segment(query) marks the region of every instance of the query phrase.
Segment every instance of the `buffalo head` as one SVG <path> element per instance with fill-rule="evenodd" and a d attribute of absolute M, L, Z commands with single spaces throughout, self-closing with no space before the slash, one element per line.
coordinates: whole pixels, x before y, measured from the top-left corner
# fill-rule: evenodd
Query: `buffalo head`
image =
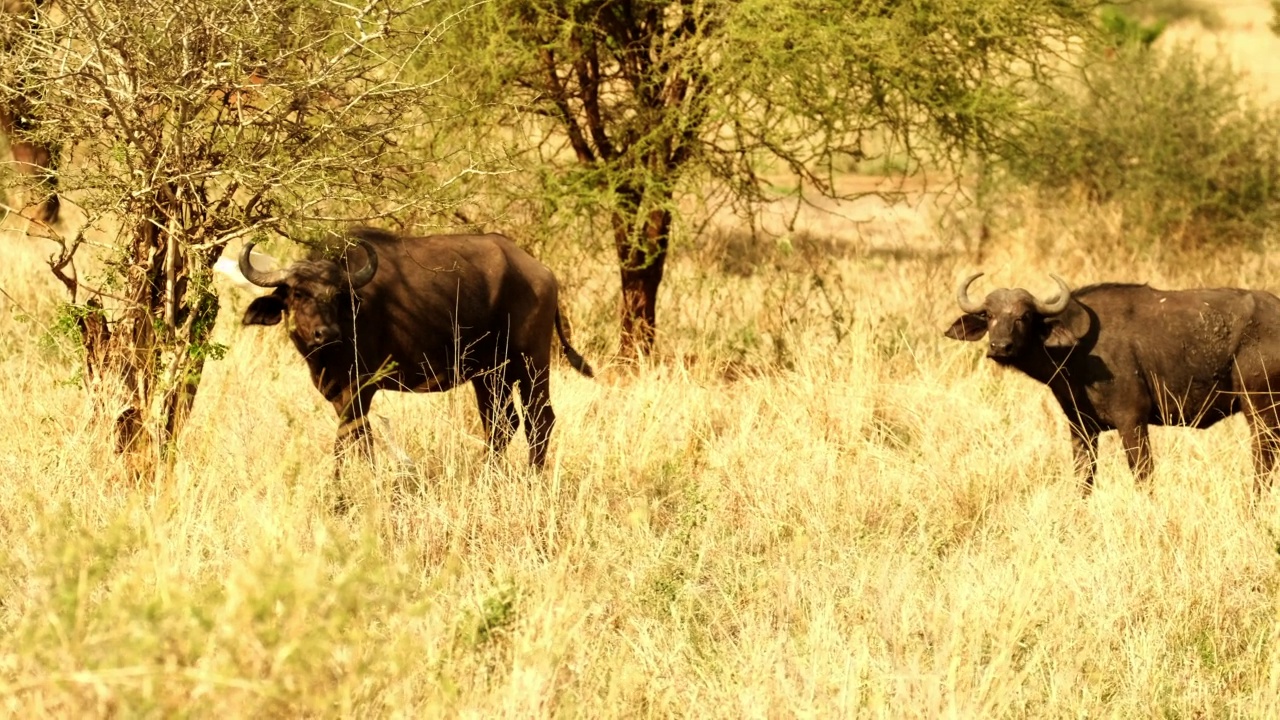
<path fill-rule="evenodd" d="M 987 356 L 998 362 L 1013 362 L 1032 346 L 1051 347 L 1070 347 L 1077 342 L 1077 335 L 1056 319 L 1067 309 L 1071 301 L 1071 290 L 1065 281 L 1056 275 L 1051 275 L 1061 289 L 1054 298 L 1046 301 L 1039 300 L 1026 290 L 1019 288 L 994 290 L 981 302 L 975 302 L 968 297 L 968 287 L 984 273 L 976 273 L 961 281 L 956 296 L 959 307 L 965 314 L 958 318 L 945 333 L 946 337 L 967 341 L 978 341 L 985 335 L 989 337 Z"/>
<path fill-rule="evenodd" d="M 348 325 L 355 299 L 351 292 L 369 283 L 375 275 L 378 265 L 377 253 L 369 244 L 361 241 L 368 261 L 363 268 L 350 272 L 337 262 L 329 259 L 299 261 L 284 270 L 261 271 L 253 267 L 250 256 L 254 243 L 247 243 L 240 254 L 239 270 L 247 280 L 257 286 L 275 288 L 273 293 L 257 298 L 249 304 L 243 319 L 243 325 L 275 325 L 287 315 L 292 319 L 289 325 L 292 339 L 300 351 L 309 353 L 342 339 L 343 317 Z"/>

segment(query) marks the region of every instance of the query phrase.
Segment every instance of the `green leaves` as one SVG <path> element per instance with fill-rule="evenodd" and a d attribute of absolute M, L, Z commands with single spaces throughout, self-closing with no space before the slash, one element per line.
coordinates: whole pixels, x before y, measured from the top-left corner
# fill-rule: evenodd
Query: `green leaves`
<path fill-rule="evenodd" d="M 1099 20 L 1106 37 L 1106 41 L 1113 47 L 1122 47 L 1135 44 L 1146 49 L 1163 33 L 1168 21 L 1162 17 L 1151 23 L 1144 23 L 1113 6 L 1107 6 L 1100 11 Z"/>
<path fill-rule="evenodd" d="M 927 163 L 958 171 L 972 152 L 1001 152 L 1032 110 L 1028 102 L 1042 77 L 1052 72 L 1061 49 L 1092 29 L 1091 4 L 1075 0 L 940 0 L 906 3 L 873 0 L 854 4 L 832 0 L 760 0 L 689 2 L 673 0 L 581 0 L 567 3 L 538 0 L 498 0 L 474 8 L 459 1 L 449 5 L 458 19 L 433 58 L 449 71 L 442 85 L 463 102 L 444 142 L 465 148 L 501 147 L 514 173 L 472 177 L 471 192 L 511 230 L 545 243 L 593 246 L 599 236 L 612 236 L 624 271 L 637 256 L 664 255 L 670 229 L 697 225 L 728 205 L 745 212 L 771 197 L 777 183 L 794 187 L 796 192 L 842 196 L 837 177 L 850 162 L 913 169 Z M 514 218 L 528 218 L 526 227 L 510 228 Z"/>
<path fill-rule="evenodd" d="M 1041 120 L 1025 127 L 1018 137 L 1022 153 L 1006 157 L 1013 178 L 1051 192 L 1079 192 L 1095 203 L 1111 203 L 1123 210 L 1127 235 L 1140 244 L 1162 239 L 1193 245 L 1258 242 L 1280 217 L 1280 114 L 1253 102 L 1239 74 L 1224 60 L 1205 59 L 1191 48 L 1149 49 L 1133 34 L 1127 44 L 1097 53 L 1076 84 L 1063 83 L 1040 98 Z"/>
<path fill-rule="evenodd" d="M 519 120 L 507 137 L 521 164 L 552 166 L 566 174 L 582 163 L 611 174 L 610 184 L 674 186 L 686 178 L 727 183 L 747 195 L 759 195 L 762 182 L 752 168 L 761 158 L 772 158 L 819 190 L 835 192 L 821 170 L 852 153 L 876 153 L 870 135 L 889 136 L 895 151 L 906 149 L 911 161 L 960 162 L 969 150 L 999 147 L 1025 112 L 1032 79 L 1048 72 L 1061 45 L 1088 31 L 1092 16 L 1084 3 L 956 0 L 903 4 L 876 1 L 859 5 L 811 0 L 687 3 L 673 2 L 511 2 L 497 2 L 463 16 L 456 34 L 446 37 L 442 56 L 452 57 L 450 82 L 474 96 L 493 99 L 494 119 Z M 469 128 L 457 128 L 461 137 L 474 138 Z"/>

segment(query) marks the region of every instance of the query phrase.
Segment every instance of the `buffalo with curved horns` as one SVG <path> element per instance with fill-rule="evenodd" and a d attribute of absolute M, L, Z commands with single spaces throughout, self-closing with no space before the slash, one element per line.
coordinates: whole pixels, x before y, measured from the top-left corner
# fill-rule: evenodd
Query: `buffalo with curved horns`
<path fill-rule="evenodd" d="M 61 202 L 57 193 L 56 148 L 46 144 L 32 141 L 27 134 L 36 127 L 33 118 L 35 102 L 25 95 L 18 95 L 16 99 L 0 104 L 0 130 L 8 140 L 13 169 L 20 174 L 36 177 L 44 189 L 44 196 L 36 211 L 36 218 L 47 224 L 58 222 Z M 37 23 L 36 9 L 47 0 L 0 0 L 0 22 L 11 23 L 25 23 L 31 27 Z"/>
<path fill-rule="evenodd" d="M 445 391 L 469 380 L 474 387 L 484 428 L 493 452 L 502 452 L 519 425 L 511 390 L 518 385 L 524 412 L 530 462 L 541 469 L 556 418 L 549 401 L 549 371 L 553 330 L 571 366 L 589 378 L 593 370 L 569 344 L 561 327 L 557 282 L 552 272 L 506 237 L 498 234 L 403 237 L 378 229 L 360 226 L 350 231 L 367 259 L 353 272 L 331 259 L 299 261 L 282 270 L 262 271 L 251 265 L 252 242 L 242 250 L 238 266 L 246 280 L 274 291 L 251 302 L 242 320 L 245 325 L 275 325 L 287 316 L 291 340 L 307 362 L 315 386 L 334 407 L 341 421 L 334 449 L 339 458 L 354 443 L 364 452 L 371 452 L 365 415 L 376 392 L 381 389 L 421 392 Z"/>
<path fill-rule="evenodd" d="M 1235 413 L 1244 412 L 1252 428 L 1256 491 L 1260 491 L 1280 452 L 1280 298 L 1266 292 L 1232 288 L 1168 291 L 1137 284 L 1100 284 L 1073 290 L 1060 277 L 1052 276 L 1061 290 L 1052 300 L 1040 300 L 1022 288 L 992 290 L 981 302 L 969 298 L 968 288 L 982 273 L 973 274 L 960 282 L 955 299 L 963 313 L 944 334 L 948 338 L 971 341 L 988 337 L 987 356 L 1000 365 L 1013 367 L 1048 386 L 1066 414 L 1071 431 L 1075 464 L 1088 493 L 1095 473 L 1098 436 L 1102 431 L 1118 429 L 1134 477 L 1145 481 L 1153 470 L 1147 426 L 1164 425 L 1206 428 Z"/>

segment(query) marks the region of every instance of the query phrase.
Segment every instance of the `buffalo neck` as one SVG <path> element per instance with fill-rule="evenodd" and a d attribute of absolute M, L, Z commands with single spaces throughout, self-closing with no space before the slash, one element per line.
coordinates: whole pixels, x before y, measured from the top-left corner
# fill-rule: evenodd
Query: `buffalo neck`
<path fill-rule="evenodd" d="M 1015 368 L 1030 377 L 1046 385 L 1053 385 L 1056 381 L 1068 381 L 1070 372 L 1067 360 L 1072 350 L 1049 349 L 1039 344 L 1026 350 L 1008 365 Z"/>

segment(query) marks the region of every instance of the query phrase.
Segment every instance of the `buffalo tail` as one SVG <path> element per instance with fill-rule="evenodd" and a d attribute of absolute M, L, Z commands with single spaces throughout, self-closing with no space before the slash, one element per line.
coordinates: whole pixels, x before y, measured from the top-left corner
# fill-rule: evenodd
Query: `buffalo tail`
<path fill-rule="evenodd" d="M 559 309 L 557 308 L 555 319 L 555 328 L 563 351 L 570 365 L 578 372 L 587 377 L 594 377 L 594 371 L 584 358 L 570 345 L 564 333 Z"/>

